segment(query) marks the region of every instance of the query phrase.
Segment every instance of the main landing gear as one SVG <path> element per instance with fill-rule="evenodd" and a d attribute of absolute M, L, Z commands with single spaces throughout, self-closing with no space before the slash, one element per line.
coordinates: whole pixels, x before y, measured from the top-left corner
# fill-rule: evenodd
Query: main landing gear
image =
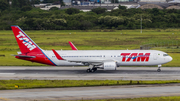
<path fill-rule="evenodd" d="M 86 70 L 87 73 L 91 73 L 89 72 L 95 73 L 93 72 L 97 71 L 97 68 L 91 68 L 93 69 L 90 68 Z"/>
<path fill-rule="evenodd" d="M 86 72 L 88 73 L 92 72 L 93 74 L 96 70 L 97 72 L 97 68 L 94 68 L 96 67 L 91 65 L 88 67 L 91 67 L 87 69 Z"/>
<path fill-rule="evenodd" d="M 161 72 L 161 68 L 160 70 L 161 66 L 162 65 L 158 65 L 158 67 L 157 72 Z"/>

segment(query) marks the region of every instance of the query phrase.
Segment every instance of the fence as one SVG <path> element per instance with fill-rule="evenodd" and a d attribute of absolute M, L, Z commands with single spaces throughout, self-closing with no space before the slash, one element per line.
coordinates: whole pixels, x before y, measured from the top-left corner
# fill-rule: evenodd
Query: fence
<path fill-rule="evenodd" d="M 160 50 L 166 52 L 173 52 L 180 53 L 180 41 L 169 41 L 167 42 L 163 42 L 153 43 L 141 45 L 140 48 L 142 50 L 147 50 L 151 49 Z"/>

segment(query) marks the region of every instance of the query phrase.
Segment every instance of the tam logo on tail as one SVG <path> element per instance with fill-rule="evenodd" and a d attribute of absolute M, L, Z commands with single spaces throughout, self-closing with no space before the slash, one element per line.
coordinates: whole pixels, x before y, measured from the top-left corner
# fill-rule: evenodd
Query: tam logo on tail
<path fill-rule="evenodd" d="M 33 44 L 20 30 L 19 33 L 16 37 L 20 40 L 24 40 L 23 41 L 22 43 L 31 51 L 37 47 L 34 45 Z"/>

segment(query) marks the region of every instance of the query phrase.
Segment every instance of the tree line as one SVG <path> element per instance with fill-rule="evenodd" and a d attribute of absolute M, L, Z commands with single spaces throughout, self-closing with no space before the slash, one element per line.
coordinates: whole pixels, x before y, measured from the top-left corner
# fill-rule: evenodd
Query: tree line
<path fill-rule="evenodd" d="M 123 6 L 119 6 L 119 9 L 116 9 L 111 11 L 107 11 L 107 9 L 103 8 L 95 8 L 88 12 L 84 12 L 79 10 L 79 9 L 72 8 L 61 10 L 57 8 L 53 7 L 48 11 L 42 10 L 38 8 L 33 7 L 33 0 L 29 1 L 30 0 L 13 0 L 12 4 L 10 5 L 7 0 L 0 0 L 0 30 L 11 30 L 10 26 L 13 25 L 18 25 L 22 28 L 24 29 L 35 30 L 77 30 L 98 29 L 119 29 L 117 30 L 126 29 L 140 29 L 141 27 L 141 19 L 142 21 L 142 28 L 179 28 L 180 26 L 180 10 L 172 9 L 164 9 L 162 10 L 154 8 L 152 9 L 146 9 L 144 10 L 139 8 L 137 9 L 135 8 L 127 9 Z"/>

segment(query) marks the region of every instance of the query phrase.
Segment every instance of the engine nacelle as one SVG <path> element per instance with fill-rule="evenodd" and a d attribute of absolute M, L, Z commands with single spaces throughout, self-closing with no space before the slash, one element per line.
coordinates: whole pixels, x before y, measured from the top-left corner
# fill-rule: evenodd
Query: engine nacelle
<path fill-rule="evenodd" d="M 104 62 L 103 69 L 106 70 L 116 70 L 117 66 L 116 62 Z"/>

